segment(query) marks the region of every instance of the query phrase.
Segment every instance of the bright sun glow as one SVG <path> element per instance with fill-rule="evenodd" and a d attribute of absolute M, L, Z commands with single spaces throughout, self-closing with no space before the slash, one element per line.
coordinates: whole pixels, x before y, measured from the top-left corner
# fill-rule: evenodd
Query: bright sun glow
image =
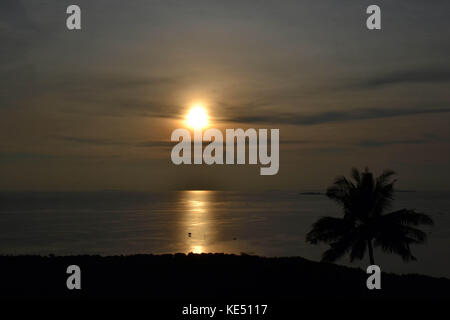
<path fill-rule="evenodd" d="M 208 124 L 208 116 L 205 108 L 201 105 L 194 105 L 189 111 L 186 118 L 186 122 L 188 126 L 194 129 L 200 129 L 205 128 Z"/>

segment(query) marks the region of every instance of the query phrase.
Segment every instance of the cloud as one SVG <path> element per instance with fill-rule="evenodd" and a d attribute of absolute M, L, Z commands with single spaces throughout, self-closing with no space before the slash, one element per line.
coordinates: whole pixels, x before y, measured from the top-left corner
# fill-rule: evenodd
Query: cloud
<path fill-rule="evenodd" d="M 54 136 L 54 138 L 71 143 L 82 144 L 86 145 L 99 146 L 122 146 L 141 147 L 168 148 L 174 146 L 175 142 L 159 140 L 137 142 L 133 141 L 118 140 L 106 139 L 95 138 L 89 137 L 65 136 Z"/>
<path fill-rule="evenodd" d="M 28 95 L 33 90 L 33 86 L 36 78 L 33 61 L 28 58 L 30 54 L 39 42 L 40 37 L 39 28 L 33 23 L 28 14 L 26 9 L 20 1 L 14 0 L 2 0 L 0 3 L 0 49 L 0 108 L 7 106 L 14 106 L 17 100 L 22 99 L 26 91 Z"/>
<path fill-rule="evenodd" d="M 120 158 L 120 155 L 63 155 L 43 153 L 23 152 L 0 152 L 0 163 L 12 163 L 14 164 L 20 162 L 34 162 L 41 161 L 56 160 L 58 161 L 70 159 L 85 160 L 96 160 L 107 159 Z"/>
<path fill-rule="evenodd" d="M 364 147 L 379 147 L 391 145 L 409 145 L 424 144 L 432 142 L 437 143 L 448 143 L 449 141 L 448 139 L 432 133 L 422 133 L 421 138 L 411 139 L 382 139 L 374 140 L 368 139 L 359 141 L 355 146 Z"/>
<path fill-rule="evenodd" d="M 260 115 L 254 115 L 231 117 L 227 119 L 227 121 L 244 123 L 259 123 L 282 124 L 296 125 L 301 126 L 314 125 L 335 122 L 342 122 L 360 120 L 364 120 L 397 117 L 415 115 L 441 113 L 446 113 L 450 112 L 450 108 L 435 108 L 425 109 L 411 108 L 383 109 L 368 108 L 364 109 L 360 109 L 347 111 L 330 111 L 307 115 L 290 113 L 268 113 Z"/>
<path fill-rule="evenodd" d="M 35 24 L 31 20 L 26 9 L 20 1 L 14 0 L 2 0 L 0 3 L 0 37 L 2 50 L 0 50 L 0 67 L 8 66 L 24 57 L 28 52 L 30 50 L 39 30 Z"/>
<path fill-rule="evenodd" d="M 19 152 L 0 152 L 0 162 L 7 162 L 28 161 L 33 161 L 49 159 L 57 158 L 58 156 L 50 154 L 37 153 Z"/>
<path fill-rule="evenodd" d="M 443 83 L 450 82 L 450 70 L 447 66 L 442 68 L 430 69 L 412 70 L 408 70 L 398 71 L 388 74 L 381 76 L 375 77 L 367 81 L 363 81 L 358 84 L 357 87 L 372 89 L 393 85 L 407 83 Z"/>
<path fill-rule="evenodd" d="M 361 147 L 379 147 L 391 145 L 406 144 L 424 144 L 430 141 L 423 139 L 414 139 L 412 140 L 364 140 L 360 141 L 357 145 Z"/>
<path fill-rule="evenodd" d="M 178 143 L 177 141 L 155 140 L 135 142 L 104 139 L 92 138 L 69 136 L 54 136 L 54 138 L 65 141 L 71 143 L 98 146 L 128 146 L 133 147 L 156 148 L 162 148 L 169 149 Z M 280 145 L 308 145 L 321 144 L 326 143 L 325 141 L 309 140 L 280 140 Z M 203 147 L 207 146 L 212 142 L 209 141 L 203 141 Z M 244 145 L 248 145 L 249 141 L 245 140 Z M 237 141 L 234 141 L 234 146 L 237 147 Z M 224 140 L 223 142 L 224 148 L 226 143 Z"/>
<path fill-rule="evenodd" d="M 69 136 L 55 136 L 57 139 L 65 141 L 70 142 L 81 144 L 95 145 L 98 146 L 119 145 L 123 145 L 127 143 L 111 140 L 106 139 L 90 138 L 79 137 Z"/>
<path fill-rule="evenodd" d="M 85 105 L 94 106 L 100 109 L 110 112 L 112 108 L 120 109 L 130 109 L 134 108 L 163 113 L 168 107 L 167 103 L 163 103 L 155 99 L 155 97 L 170 93 L 174 86 L 178 84 L 179 78 L 165 76 L 159 77 L 144 77 L 128 74 L 106 73 L 86 73 L 88 74 L 68 72 L 62 76 L 55 76 L 51 79 L 42 83 L 40 88 L 42 92 L 47 92 L 54 97 L 56 101 L 63 99 L 79 106 Z"/>
<path fill-rule="evenodd" d="M 165 148 L 169 148 L 173 147 L 176 143 L 177 142 L 165 141 L 146 141 L 142 142 L 139 142 L 135 144 L 135 146 L 142 147 L 154 147 L 159 148 L 157 147 Z"/>

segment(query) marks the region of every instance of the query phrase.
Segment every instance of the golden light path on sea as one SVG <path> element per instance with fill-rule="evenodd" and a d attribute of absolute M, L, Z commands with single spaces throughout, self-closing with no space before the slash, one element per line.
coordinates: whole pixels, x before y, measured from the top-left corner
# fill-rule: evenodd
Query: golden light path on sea
<path fill-rule="evenodd" d="M 185 212 L 183 219 L 183 224 L 186 231 L 187 229 L 188 245 L 187 252 L 199 253 L 208 252 L 209 236 L 211 236 L 211 227 L 210 223 L 212 214 L 209 201 L 208 200 L 211 196 L 212 191 L 202 190 L 190 190 L 183 193 L 184 199 L 183 203 L 186 205 Z"/>

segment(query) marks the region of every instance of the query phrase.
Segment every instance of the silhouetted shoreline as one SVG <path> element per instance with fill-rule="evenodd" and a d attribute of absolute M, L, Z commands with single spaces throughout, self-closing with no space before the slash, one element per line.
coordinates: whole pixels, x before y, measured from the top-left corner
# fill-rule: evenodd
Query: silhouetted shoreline
<path fill-rule="evenodd" d="M 169 254 L 165 255 L 99 256 L 0 256 L 0 299 L 19 299 L 23 298 L 36 299 L 140 299 L 164 301 L 175 301 L 250 299 L 257 301 L 286 300 L 317 300 L 321 299 L 338 300 L 346 299 L 369 300 L 446 300 L 450 298 L 450 280 L 415 274 L 403 275 L 383 273 L 381 282 L 382 290 L 367 290 L 366 285 L 367 273 L 360 269 L 311 261 L 298 257 L 269 258 L 245 255 L 213 254 Z M 66 289 L 67 267 L 74 264 L 81 268 L 82 290 L 70 290 Z"/>

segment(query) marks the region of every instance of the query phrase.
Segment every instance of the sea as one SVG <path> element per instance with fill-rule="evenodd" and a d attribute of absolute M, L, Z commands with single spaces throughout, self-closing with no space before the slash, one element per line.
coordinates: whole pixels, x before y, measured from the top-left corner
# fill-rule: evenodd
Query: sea
<path fill-rule="evenodd" d="M 322 253 L 327 249 L 327 245 L 311 245 L 304 240 L 314 221 L 324 216 L 342 217 L 341 209 L 323 194 L 286 191 L 242 192 L 199 190 L 166 192 L 132 192 L 112 191 L 90 192 L 0 192 L 0 254 L 5 255 L 85 255 L 115 255 L 185 253 L 221 253 L 246 254 L 273 257 L 300 256 L 315 261 L 320 261 Z M 418 261 L 404 263 L 399 256 L 384 253 L 375 248 L 375 261 L 383 271 L 402 274 L 415 273 L 450 278 L 450 192 L 398 192 L 392 210 L 406 208 L 429 214 L 434 220 L 435 226 L 422 228 L 429 235 L 427 244 L 413 246 L 412 250 Z M 348 257 L 344 257 L 336 263 L 365 269 L 369 264 L 367 255 L 364 260 L 351 263 Z"/>

